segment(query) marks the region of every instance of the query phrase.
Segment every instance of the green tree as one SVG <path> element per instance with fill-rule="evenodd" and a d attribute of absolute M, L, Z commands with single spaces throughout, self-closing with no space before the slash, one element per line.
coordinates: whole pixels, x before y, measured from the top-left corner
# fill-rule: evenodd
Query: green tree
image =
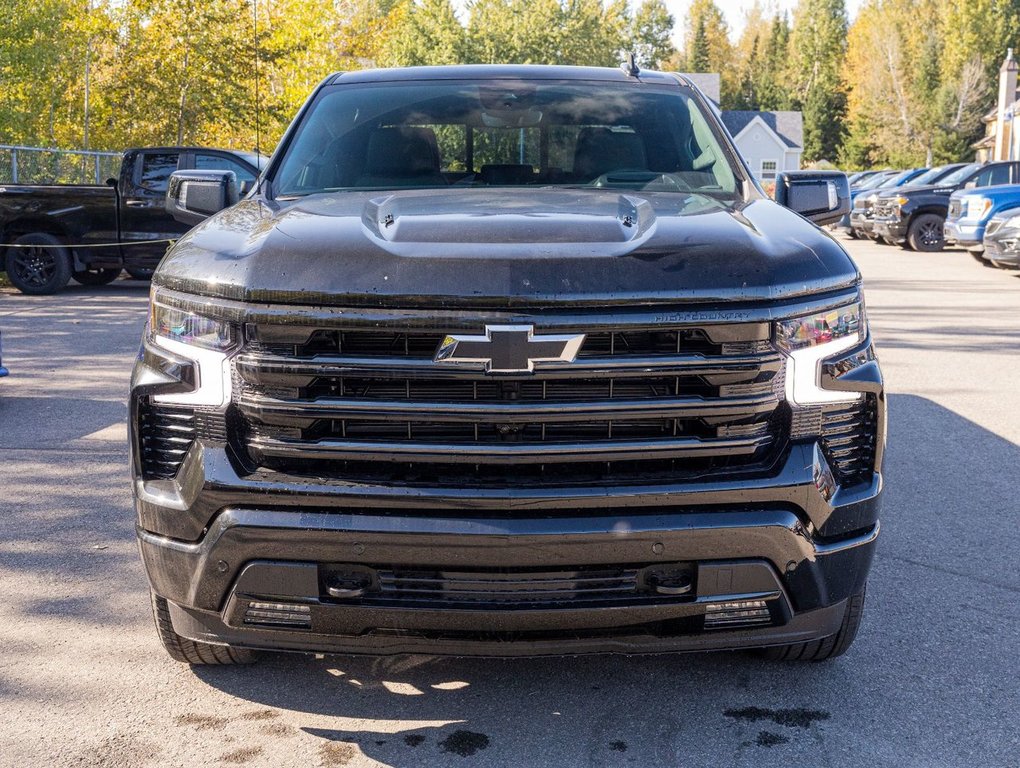
<path fill-rule="evenodd" d="M 671 38 L 674 20 L 662 0 L 643 0 L 634 13 L 629 23 L 628 43 L 627 48 L 635 53 L 636 63 L 643 68 L 660 68 L 676 53 Z"/>
<path fill-rule="evenodd" d="M 791 69 L 795 103 L 804 113 L 804 161 L 809 162 L 836 158 L 843 139 L 847 93 L 842 76 L 843 59 L 846 51 L 848 22 L 844 0 L 800 0 L 795 11 L 790 46 L 792 52 Z"/>
<path fill-rule="evenodd" d="M 788 110 L 792 108 L 792 101 L 787 76 L 789 68 L 790 42 L 790 26 L 786 14 L 773 16 L 768 37 L 765 43 L 761 68 L 757 75 L 757 95 L 760 110 Z"/>
<path fill-rule="evenodd" d="M 757 75 L 761 67 L 761 58 L 759 52 L 759 46 L 760 34 L 755 34 L 752 40 L 751 47 L 743 64 L 739 88 L 733 105 L 736 110 L 760 110 L 760 103 L 758 90 L 759 84 Z"/>
<path fill-rule="evenodd" d="M 706 30 L 706 20 L 704 16 L 698 16 L 695 28 L 688 51 L 687 70 L 693 72 L 709 72 L 711 68 L 710 57 L 711 53 Z"/>
<path fill-rule="evenodd" d="M 862 8 L 849 32 L 844 75 L 848 87 L 847 132 L 841 155 L 845 163 L 855 166 L 867 164 L 918 165 L 952 161 L 972 156 L 971 144 L 981 129 L 980 115 L 987 107 L 989 89 L 980 54 L 975 54 L 953 73 L 944 66 L 945 39 L 949 31 L 937 23 L 918 26 L 918 18 L 940 20 L 940 0 L 872 0 Z"/>
<path fill-rule="evenodd" d="M 467 38 L 464 28 L 459 21 L 450 0 L 409 0 L 401 7 L 399 17 L 383 50 L 382 58 L 387 64 L 396 66 L 456 64 L 465 61 Z"/>

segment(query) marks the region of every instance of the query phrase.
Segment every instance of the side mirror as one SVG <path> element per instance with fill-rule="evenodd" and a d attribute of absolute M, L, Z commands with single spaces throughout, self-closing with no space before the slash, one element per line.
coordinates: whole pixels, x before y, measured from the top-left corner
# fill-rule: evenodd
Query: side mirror
<path fill-rule="evenodd" d="M 787 171 L 778 173 L 776 178 L 775 195 L 776 202 L 802 215 L 818 225 L 822 225 L 836 222 L 849 213 L 851 208 L 850 189 L 846 174 L 838 171 Z"/>
<path fill-rule="evenodd" d="M 188 225 L 198 224 L 210 216 L 237 203 L 239 199 L 239 191 L 235 173 L 231 171 L 211 170 L 187 170 L 171 173 L 165 203 L 165 209 L 175 220 Z"/>
<path fill-rule="evenodd" d="M 964 184 L 964 189 L 975 189 L 978 185 L 976 180 L 970 180 Z"/>

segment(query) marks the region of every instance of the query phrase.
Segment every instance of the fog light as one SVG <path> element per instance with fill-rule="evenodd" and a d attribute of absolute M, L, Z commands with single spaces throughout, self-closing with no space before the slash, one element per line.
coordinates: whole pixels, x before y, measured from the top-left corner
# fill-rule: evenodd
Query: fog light
<path fill-rule="evenodd" d="M 305 628 L 311 628 L 311 607 L 307 605 L 251 601 L 248 605 L 244 618 L 244 624 L 256 624 Z"/>
<path fill-rule="evenodd" d="M 704 625 L 705 629 L 728 628 L 766 624 L 771 623 L 771 614 L 765 600 L 743 600 L 712 603 L 707 604 Z"/>

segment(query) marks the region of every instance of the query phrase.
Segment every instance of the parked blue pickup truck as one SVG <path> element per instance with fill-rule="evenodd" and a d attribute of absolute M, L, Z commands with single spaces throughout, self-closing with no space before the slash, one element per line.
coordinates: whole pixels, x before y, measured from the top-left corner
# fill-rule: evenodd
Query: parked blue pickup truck
<path fill-rule="evenodd" d="M 975 255 L 980 255 L 984 250 L 983 242 L 987 225 L 994 215 L 1007 210 L 1020 207 L 1020 183 L 981 188 L 980 190 L 964 189 L 954 192 L 950 198 L 948 214 L 944 227 L 944 237 L 947 243 L 965 248 Z"/>

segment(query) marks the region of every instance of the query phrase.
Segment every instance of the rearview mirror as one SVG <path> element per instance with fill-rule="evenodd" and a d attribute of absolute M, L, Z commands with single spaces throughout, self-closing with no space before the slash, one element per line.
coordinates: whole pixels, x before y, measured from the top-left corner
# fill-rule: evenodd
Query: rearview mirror
<path fill-rule="evenodd" d="M 239 199 L 239 191 L 235 173 L 231 171 L 219 170 L 187 170 L 171 173 L 165 204 L 166 211 L 176 220 L 184 224 L 193 225 L 200 223 L 210 216 L 237 203 Z"/>
<path fill-rule="evenodd" d="M 850 212 L 850 191 L 847 175 L 838 171 L 787 171 L 776 174 L 775 201 L 819 225 L 834 223 Z"/>

